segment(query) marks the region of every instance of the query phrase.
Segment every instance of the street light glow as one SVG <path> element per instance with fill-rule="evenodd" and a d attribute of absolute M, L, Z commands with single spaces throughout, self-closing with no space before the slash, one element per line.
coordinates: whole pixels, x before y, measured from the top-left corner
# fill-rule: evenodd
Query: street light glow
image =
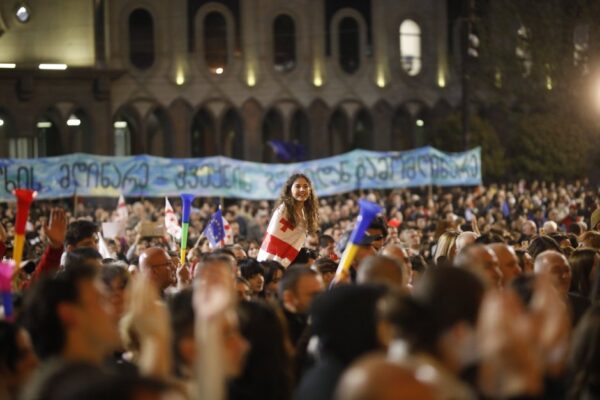
<path fill-rule="evenodd" d="M 77 116 L 71 115 L 67 121 L 66 124 L 69 126 L 80 126 L 81 124 L 81 120 L 76 117 Z"/>
<path fill-rule="evenodd" d="M 42 63 L 44 64 L 39 64 L 39 69 L 42 70 L 65 70 L 67 69 L 67 65 L 65 64 L 58 64 L 46 63 Z"/>

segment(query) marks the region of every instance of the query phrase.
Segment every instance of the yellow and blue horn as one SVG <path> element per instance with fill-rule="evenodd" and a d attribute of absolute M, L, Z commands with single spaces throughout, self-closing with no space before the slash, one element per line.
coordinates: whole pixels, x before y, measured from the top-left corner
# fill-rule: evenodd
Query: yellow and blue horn
<path fill-rule="evenodd" d="M 187 246 L 188 238 L 189 222 L 191 210 L 191 205 L 193 201 L 195 196 L 192 194 L 181 194 L 182 204 L 182 227 L 181 238 L 180 255 L 180 259 L 181 265 L 185 265 Z"/>
<path fill-rule="evenodd" d="M 344 278 L 348 274 L 348 270 L 357 253 L 359 244 L 363 238 L 372 220 L 382 211 L 382 207 L 375 203 L 365 200 L 359 200 L 359 215 L 357 219 L 357 222 L 350 236 L 345 249 L 339 262 L 334 282 L 338 282 Z"/>

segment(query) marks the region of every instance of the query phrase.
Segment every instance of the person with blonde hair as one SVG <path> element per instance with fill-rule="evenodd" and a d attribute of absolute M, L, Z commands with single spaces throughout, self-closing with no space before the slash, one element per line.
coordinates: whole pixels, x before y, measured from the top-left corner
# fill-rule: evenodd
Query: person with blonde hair
<path fill-rule="evenodd" d="M 456 240 L 459 235 L 459 231 L 450 230 L 445 232 L 439 237 L 434 254 L 433 258 L 436 265 L 443 262 L 447 262 L 452 263 L 454 259 L 456 252 Z"/>

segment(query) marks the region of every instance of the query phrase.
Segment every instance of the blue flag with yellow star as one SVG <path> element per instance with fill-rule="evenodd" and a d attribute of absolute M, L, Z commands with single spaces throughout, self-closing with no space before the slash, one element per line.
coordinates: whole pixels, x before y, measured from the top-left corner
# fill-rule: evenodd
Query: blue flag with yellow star
<path fill-rule="evenodd" d="M 223 219 L 220 207 L 216 212 L 212 214 L 205 229 L 203 233 L 208 240 L 211 248 L 215 248 L 220 246 L 224 244 L 225 235 L 225 231 L 223 223 Z"/>

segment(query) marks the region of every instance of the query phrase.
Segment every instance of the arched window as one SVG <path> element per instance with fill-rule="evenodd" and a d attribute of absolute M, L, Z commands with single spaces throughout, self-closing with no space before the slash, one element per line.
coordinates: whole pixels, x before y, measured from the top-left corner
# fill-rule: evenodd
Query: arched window
<path fill-rule="evenodd" d="M 273 26 L 273 46 L 274 66 L 277 71 L 284 72 L 292 70 L 296 64 L 296 42 L 295 25 L 293 20 L 289 15 L 281 14 L 275 20 Z"/>
<path fill-rule="evenodd" d="M 204 55 L 207 66 L 211 73 L 221 75 L 227 66 L 228 62 L 227 23 L 225 17 L 219 12 L 214 11 L 209 13 L 205 16 L 203 24 L 204 30 Z"/>
<path fill-rule="evenodd" d="M 413 141 L 415 149 L 416 148 L 422 147 L 428 144 L 428 137 L 427 133 L 429 125 L 430 119 L 428 110 L 426 108 L 422 108 L 416 115 L 414 130 Z"/>
<path fill-rule="evenodd" d="M 263 162 L 275 162 L 277 159 L 275 155 L 275 151 L 267 142 L 271 140 L 283 140 L 284 136 L 284 125 L 283 118 L 279 112 L 275 109 L 271 109 L 266 114 L 264 118 L 262 128 L 264 148 L 263 155 Z"/>
<path fill-rule="evenodd" d="M 529 29 L 525 26 L 521 25 L 517 31 L 517 44 L 515 49 L 515 53 L 518 60 L 522 66 L 523 70 L 523 76 L 526 77 L 530 75 L 532 66 L 533 64 L 532 60 L 531 43 L 531 34 Z"/>
<path fill-rule="evenodd" d="M 171 132 L 171 126 L 169 117 L 166 111 L 161 108 L 156 108 L 148 117 L 145 122 L 148 147 L 146 152 L 151 155 L 162 156 L 171 156 L 171 145 L 170 138 L 172 137 Z"/>
<path fill-rule="evenodd" d="M 129 156 L 133 154 L 139 154 L 139 152 L 135 145 L 137 141 L 139 125 L 134 112 L 126 106 L 117 113 L 113 120 L 114 148 L 114 156 Z"/>
<path fill-rule="evenodd" d="M 154 64 L 155 56 L 154 29 L 154 24 L 152 16 L 146 9 L 137 9 L 132 11 L 129 17 L 129 54 L 131 64 L 137 68 L 144 70 L 150 68 Z"/>
<path fill-rule="evenodd" d="M 351 149 L 363 149 L 367 150 L 372 149 L 373 145 L 373 122 L 371 116 L 367 110 L 363 109 L 357 113 L 354 123 Z"/>
<path fill-rule="evenodd" d="M 191 151 L 192 157 L 202 157 L 215 155 L 217 152 L 214 139 L 216 135 L 215 130 L 215 124 L 212 116 L 206 109 L 201 109 L 196 114 L 193 120 L 191 130 Z"/>
<path fill-rule="evenodd" d="M 332 115 L 330 119 L 328 128 L 330 141 L 329 146 L 331 155 L 336 155 L 347 151 L 348 147 L 348 131 L 349 125 L 347 116 L 342 110 L 338 109 Z"/>
<path fill-rule="evenodd" d="M 340 21 L 338 26 L 339 56 L 339 60 L 340 66 L 344 72 L 351 74 L 357 71 L 360 66 L 360 32 L 358 22 L 353 17 L 345 17 Z"/>
<path fill-rule="evenodd" d="M 70 152 L 78 152 L 93 153 L 93 139 L 94 137 L 92 127 L 87 113 L 82 109 L 76 109 L 71 113 L 66 122 L 69 134 L 69 143 L 71 147 Z"/>
<path fill-rule="evenodd" d="M 0 145 L 2 145 L 2 149 L 0 151 L 3 151 L 5 156 L 12 158 L 29 158 L 38 156 L 35 142 L 31 137 L 19 136 L 16 127 L 15 122 L 11 114 L 6 110 L 0 109 Z"/>
<path fill-rule="evenodd" d="M 244 159 L 244 147 L 243 126 L 243 122 L 238 112 L 232 108 L 227 111 L 222 120 L 221 125 L 221 153 L 225 156 L 237 159 Z"/>
<path fill-rule="evenodd" d="M 399 30 L 399 45 L 402 68 L 410 76 L 416 76 L 421 70 L 422 65 L 421 54 L 421 30 L 418 24 L 412 20 L 406 20 L 401 23 Z"/>
<path fill-rule="evenodd" d="M 36 121 L 36 133 L 38 156 L 43 157 L 57 156 L 64 154 L 60 130 L 59 126 L 61 119 L 59 112 L 51 107 Z"/>
<path fill-rule="evenodd" d="M 290 125 L 290 135 L 292 140 L 297 146 L 296 159 L 305 159 L 309 156 L 310 142 L 310 125 L 308 117 L 304 111 L 298 108 L 293 114 Z"/>
<path fill-rule="evenodd" d="M 589 46 L 590 30 L 590 26 L 586 24 L 580 24 L 575 26 L 574 31 L 573 39 L 574 45 L 574 65 L 580 68 L 583 73 L 586 74 L 589 72 L 588 67 Z"/>
<path fill-rule="evenodd" d="M 392 117 L 391 132 L 391 142 L 392 150 L 407 150 L 414 147 L 413 138 L 413 120 L 409 112 L 403 108 L 398 108 Z"/>

